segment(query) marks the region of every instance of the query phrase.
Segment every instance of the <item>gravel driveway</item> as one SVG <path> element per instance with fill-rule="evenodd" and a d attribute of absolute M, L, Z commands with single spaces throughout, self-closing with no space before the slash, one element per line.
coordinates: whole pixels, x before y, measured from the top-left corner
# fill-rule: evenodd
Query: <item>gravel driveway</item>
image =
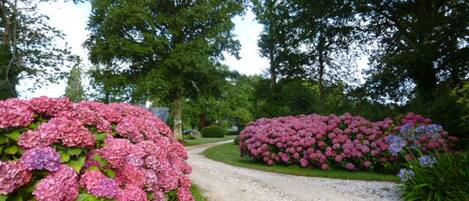
<path fill-rule="evenodd" d="M 205 196 L 210 201 L 317 201 L 335 200 L 340 201 L 367 200 L 374 201 L 399 200 L 396 190 L 396 184 L 389 182 L 377 182 L 350 180 L 329 179 L 312 177 L 294 176 L 267 172 L 232 166 L 219 162 L 211 160 L 201 154 L 204 150 L 216 145 L 226 143 L 231 143 L 232 141 L 220 142 L 200 145 L 187 148 L 189 155 L 189 162 L 192 166 L 193 170 L 191 177 L 192 181 L 199 186 Z"/>

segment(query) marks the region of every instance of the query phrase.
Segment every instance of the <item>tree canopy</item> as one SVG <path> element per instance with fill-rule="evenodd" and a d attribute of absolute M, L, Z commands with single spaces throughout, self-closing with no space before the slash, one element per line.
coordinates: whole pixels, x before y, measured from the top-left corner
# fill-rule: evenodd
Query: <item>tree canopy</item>
<path fill-rule="evenodd" d="M 242 14 L 244 10 L 244 2 L 239 0 L 179 1 L 166 0 L 162 1 L 130 1 L 126 0 L 110 1 L 101 1 L 93 0 L 92 5 L 92 13 L 89 24 L 91 35 L 87 43 L 90 53 L 90 58 L 93 63 L 110 66 L 113 71 L 130 78 L 125 80 L 135 86 L 132 96 L 136 102 L 157 98 L 172 104 L 175 130 L 176 135 L 181 139 L 182 121 L 182 105 L 186 97 L 194 97 L 200 94 L 217 91 L 217 80 L 223 80 L 223 76 L 220 71 L 221 66 L 219 62 L 223 57 L 223 52 L 228 52 L 236 55 L 240 45 L 233 37 L 232 31 L 234 27 L 232 20 L 234 16 Z"/>

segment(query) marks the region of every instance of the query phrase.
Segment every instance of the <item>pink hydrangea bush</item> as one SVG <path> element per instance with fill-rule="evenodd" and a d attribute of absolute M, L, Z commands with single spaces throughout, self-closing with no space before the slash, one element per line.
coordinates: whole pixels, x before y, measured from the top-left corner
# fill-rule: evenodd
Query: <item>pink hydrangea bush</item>
<path fill-rule="evenodd" d="M 302 167 L 316 167 L 326 170 L 333 167 L 354 170 L 367 169 L 365 170 L 380 169 L 404 162 L 399 155 L 391 153 L 390 146 L 397 146 L 401 151 L 404 146 L 418 145 L 425 148 L 424 151 L 432 151 L 449 147 L 448 139 L 457 140 L 453 137 L 449 137 L 447 132 L 441 129 L 438 130 L 439 138 L 431 138 L 431 132 L 423 132 L 413 141 L 404 138 L 400 145 L 393 142 L 392 138 L 400 135 L 400 129 L 411 122 L 413 127 L 432 125 L 430 120 L 411 113 L 401 120 L 394 121 L 389 118 L 376 122 L 372 122 L 362 117 L 346 113 L 341 116 L 332 115 L 328 116 L 322 116 L 317 114 L 274 118 L 269 119 L 263 118 L 247 126 L 240 134 L 240 150 L 242 155 L 247 155 L 253 159 L 263 161 L 269 165 L 278 164 L 285 164 L 298 165 Z"/>
<path fill-rule="evenodd" d="M 189 190 L 191 183 L 188 177 L 192 169 L 186 161 L 188 156 L 184 148 L 174 137 L 173 133 L 161 120 L 145 109 L 123 103 L 106 104 L 89 101 L 74 103 L 65 98 L 54 98 L 40 97 L 29 100 L 11 99 L 0 101 L 0 195 L 27 200 L 34 199 L 40 201 L 72 201 L 77 199 L 130 201 L 165 200 L 168 195 L 175 195 L 179 201 L 190 201 L 195 200 Z"/>

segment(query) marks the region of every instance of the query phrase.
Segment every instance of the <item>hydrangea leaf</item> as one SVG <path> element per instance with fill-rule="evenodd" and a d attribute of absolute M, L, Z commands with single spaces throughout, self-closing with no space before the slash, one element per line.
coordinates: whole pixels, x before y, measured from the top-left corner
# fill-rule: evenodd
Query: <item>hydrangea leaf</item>
<path fill-rule="evenodd" d="M 3 144 L 7 143 L 7 138 L 6 138 L 2 136 L 1 138 L 0 136 L 0 145 Z"/>
<path fill-rule="evenodd" d="M 5 195 L 0 195 L 0 201 L 6 201 L 8 197 Z"/>
<path fill-rule="evenodd" d="M 82 149 L 78 148 L 71 148 L 67 150 L 67 152 L 68 154 L 76 156 L 81 154 L 82 153 Z"/>
<path fill-rule="evenodd" d="M 107 176 L 113 178 L 115 178 L 115 172 L 114 171 L 110 169 L 107 169 L 104 171 Z"/>
<path fill-rule="evenodd" d="M 19 150 L 20 149 L 16 146 L 15 145 L 11 146 L 5 149 L 4 152 L 8 154 L 12 155 L 16 154 Z"/>
<path fill-rule="evenodd" d="M 61 163 L 65 163 L 69 161 L 70 159 L 71 154 L 70 156 L 70 154 L 63 152 L 65 151 L 60 151 L 59 154 L 60 152 Z"/>
<path fill-rule="evenodd" d="M 106 139 L 106 134 L 104 133 L 100 133 L 102 134 L 97 134 L 96 136 L 96 140 L 100 142 L 103 141 L 104 141 L 105 137 Z"/>
<path fill-rule="evenodd" d="M 93 157 L 93 161 L 94 160 L 99 162 L 101 166 L 104 166 L 108 164 L 108 163 L 105 159 L 98 155 L 96 155 Z"/>
<path fill-rule="evenodd" d="M 75 171 L 79 173 L 85 162 L 85 158 L 87 157 L 83 156 L 77 159 L 78 160 L 69 161 L 68 165 L 74 169 Z"/>
<path fill-rule="evenodd" d="M 99 200 L 95 197 L 91 195 L 87 194 L 80 194 L 77 199 L 76 201 L 96 201 Z"/>
<path fill-rule="evenodd" d="M 10 133 L 6 134 L 7 137 L 16 141 L 17 141 L 21 134 L 18 130 L 16 130 Z"/>

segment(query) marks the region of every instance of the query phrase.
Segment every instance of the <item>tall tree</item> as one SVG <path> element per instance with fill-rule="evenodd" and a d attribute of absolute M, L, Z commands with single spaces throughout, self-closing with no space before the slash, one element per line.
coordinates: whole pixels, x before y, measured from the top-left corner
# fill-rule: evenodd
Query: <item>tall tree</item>
<path fill-rule="evenodd" d="M 69 74 L 67 82 L 67 86 L 65 90 L 65 96 L 69 98 L 74 102 L 78 102 L 84 99 L 84 90 L 82 84 L 82 77 L 81 68 L 77 65 L 73 67 L 72 68 Z"/>
<path fill-rule="evenodd" d="M 38 87 L 45 83 L 52 82 L 64 75 L 61 69 L 69 65 L 74 63 L 76 58 L 71 55 L 67 48 L 60 47 L 55 44 L 63 38 L 63 33 L 47 24 L 48 17 L 37 12 L 37 7 L 39 3 L 45 1 L 33 0 L 0 0 L 0 33 L 1 37 L 0 58 L 0 99 L 12 97 L 16 97 L 18 94 L 15 87 L 21 79 L 29 79 L 36 80 L 35 87 Z"/>
<path fill-rule="evenodd" d="M 239 44 L 233 37 L 232 31 L 234 27 L 233 17 L 242 13 L 244 8 L 244 0 L 192 0 L 182 1 L 166 0 L 160 1 L 130 0 L 118 0 L 112 1 L 92 0 L 92 13 L 89 24 L 89 28 L 91 32 L 87 45 L 90 50 L 90 58 L 93 63 L 107 65 L 119 70 L 120 74 L 127 76 L 129 81 L 136 86 L 133 96 L 136 101 L 140 101 L 159 98 L 171 103 L 174 120 L 174 131 L 177 138 L 182 140 L 182 110 L 184 99 L 188 97 L 193 97 L 217 89 L 217 82 L 221 77 L 219 71 L 220 66 L 218 61 L 223 58 L 224 51 L 237 55 Z"/>
<path fill-rule="evenodd" d="M 304 62 L 304 55 L 301 54 L 298 37 L 298 29 L 293 25 L 295 25 L 288 8 L 288 1 L 272 0 L 253 0 L 253 12 L 255 13 L 257 21 L 264 25 L 263 31 L 260 35 L 258 43 L 260 50 L 261 56 L 268 58 L 270 63 L 269 71 L 271 83 L 271 89 L 275 84 L 284 74 L 284 69 L 296 69 L 296 75 L 303 73 L 304 72 L 301 66 Z"/>
<path fill-rule="evenodd" d="M 350 77 L 353 64 L 352 59 L 343 56 L 351 53 L 350 48 L 355 42 L 355 36 L 357 33 L 357 21 L 354 17 L 354 5 L 352 1 L 346 0 L 323 1 L 291 0 L 289 6 L 292 10 L 292 16 L 299 31 L 301 42 L 306 48 L 305 54 L 308 56 L 308 62 L 305 67 L 309 69 L 306 71 L 309 76 L 318 82 L 320 95 L 320 103 L 324 102 L 325 92 L 325 84 L 344 80 Z M 347 64 L 344 66 L 340 59 L 345 59 Z"/>
<path fill-rule="evenodd" d="M 435 98 L 433 94 L 437 89 L 439 84 L 444 83 L 453 87 L 459 84 L 469 76 L 469 26 L 469 2 L 465 0 L 421 0 L 407 1 L 385 0 L 376 0 L 372 1 L 360 1 L 359 8 L 363 18 L 367 25 L 366 30 L 373 42 L 374 51 L 370 74 L 369 84 L 376 93 L 389 99 L 400 100 L 410 96 L 414 91 L 427 101 Z"/>

